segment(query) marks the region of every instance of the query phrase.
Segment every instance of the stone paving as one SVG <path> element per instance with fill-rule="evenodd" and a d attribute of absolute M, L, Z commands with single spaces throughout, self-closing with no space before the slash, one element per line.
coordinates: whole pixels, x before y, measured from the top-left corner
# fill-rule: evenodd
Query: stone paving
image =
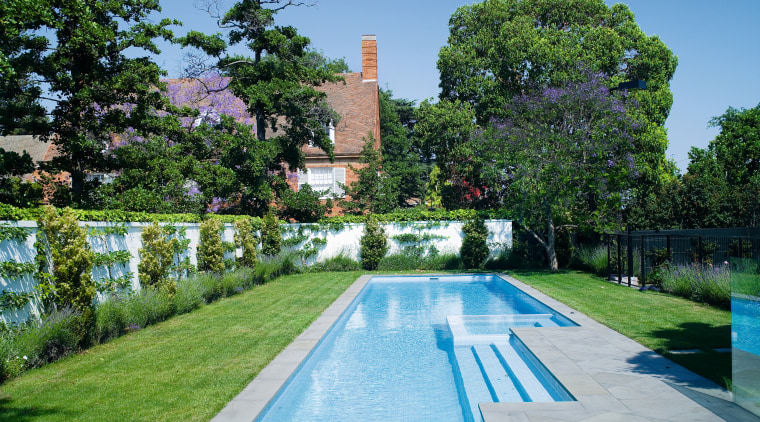
<path fill-rule="evenodd" d="M 688 422 L 703 421 L 760 421 L 758 417 L 733 403 L 731 394 L 712 382 L 691 372 L 603 325 L 509 276 L 501 275 L 504 279 L 576 322 L 579 327 L 512 328 L 514 332 L 578 401 L 543 403 L 479 403 L 484 422 L 510 421 L 529 422 L 568 421 L 678 421 Z M 214 422 L 250 422 L 258 415 L 338 317 L 369 280 L 370 276 L 362 276 L 303 333 L 276 358 L 233 400 L 214 418 Z"/>

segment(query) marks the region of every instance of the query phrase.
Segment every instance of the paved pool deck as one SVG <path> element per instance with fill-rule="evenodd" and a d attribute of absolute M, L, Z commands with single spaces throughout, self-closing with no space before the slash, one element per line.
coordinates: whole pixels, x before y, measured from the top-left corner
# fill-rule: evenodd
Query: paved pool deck
<path fill-rule="evenodd" d="M 760 421 L 758 417 L 732 402 L 731 393 L 712 382 L 682 367 L 628 338 L 507 275 L 501 274 L 502 278 L 579 324 L 575 327 L 514 328 L 513 332 L 568 390 L 578 401 L 545 403 L 479 403 L 484 422 L 511 421 L 527 422 L 570 421 L 673 421 L 693 422 L 702 421 Z M 254 420 L 370 279 L 370 274 L 358 279 L 303 333 L 258 374 L 256 378 L 214 418 L 212 422 L 250 422 Z"/>

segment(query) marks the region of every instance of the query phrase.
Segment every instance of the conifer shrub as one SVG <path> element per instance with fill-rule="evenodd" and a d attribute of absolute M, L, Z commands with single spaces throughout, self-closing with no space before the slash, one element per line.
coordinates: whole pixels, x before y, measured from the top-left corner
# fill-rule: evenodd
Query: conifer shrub
<path fill-rule="evenodd" d="M 262 252 L 264 255 L 273 256 L 277 255 L 281 250 L 282 236 L 279 225 L 279 221 L 271 209 L 263 219 L 261 232 L 262 236 Z"/>
<path fill-rule="evenodd" d="M 387 252 L 388 248 L 388 239 L 384 229 L 380 226 L 376 217 L 372 214 L 366 222 L 363 235 L 360 241 L 361 246 L 360 253 L 362 267 L 366 270 L 376 270 L 381 260 Z"/>
<path fill-rule="evenodd" d="M 178 239 L 170 237 L 170 231 L 154 222 L 153 224 L 144 228 L 141 236 L 143 247 L 139 249 L 140 259 L 138 266 L 138 277 L 142 287 L 165 290 L 172 295 L 176 290 L 176 283 L 169 277 L 174 258 L 174 253 Z"/>
<path fill-rule="evenodd" d="M 470 269 L 482 269 L 485 262 L 489 254 L 489 250 L 487 244 L 488 231 L 484 220 L 480 218 L 475 218 L 465 223 L 463 228 L 464 236 L 460 251 L 460 255 L 465 268 Z"/>
<path fill-rule="evenodd" d="M 238 266 L 252 268 L 256 267 L 257 257 L 257 251 L 258 237 L 257 237 L 250 219 L 243 219 L 234 221 L 235 235 L 234 233 L 235 246 L 242 249 L 242 256 L 237 258 L 237 262 Z"/>
<path fill-rule="evenodd" d="M 71 307 L 80 318 L 79 335 L 82 339 L 86 339 L 94 326 L 94 311 L 92 305 L 97 289 L 91 273 L 95 256 L 88 241 L 86 227 L 80 227 L 74 211 L 67 207 L 59 212 L 54 207 L 46 206 L 43 210 L 43 214 L 38 220 L 37 240 L 35 244 L 37 251 L 36 259 L 38 266 L 37 276 L 42 299 L 48 311 Z"/>
<path fill-rule="evenodd" d="M 223 226 L 222 221 L 215 219 L 206 219 L 200 225 L 200 243 L 197 250 L 198 270 L 203 271 L 220 273 L 224 271 L 225 267 L 224 262 L 224 250 L 221 233 Z"/>

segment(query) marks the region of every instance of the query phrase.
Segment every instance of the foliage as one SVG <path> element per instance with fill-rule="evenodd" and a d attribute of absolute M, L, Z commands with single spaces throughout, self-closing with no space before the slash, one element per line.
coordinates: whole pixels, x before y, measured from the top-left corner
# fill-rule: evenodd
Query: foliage
<path fill-rule="evenodd" d="M 509 205 L 523 228 L 544 247 L 551 270 L 556 271 L 559 265 L 555 247 L 556 230 L 563 226 L 593 227 L 601 231 L 619 228 L 621 224 L 620 214 L 623 198 L 637 174 L 632 154 L 634 147 L 632 140 L 638 124 L 630 118 L 627 109 L 620 100 L 611 95 L 598 75 L 588 75 L 588 80 L 582 83 L 571 83 L 560 89 L 552 88 L 517 96 L 508 105 L 509 118 L 493 122 L 490 129 L 478 137 L 481 160 L 493 162 L 487 171 L 503 175 L 509 182 L 504 187 Z"/>
<path fill-rule="evenodd" d="M 257 258 L 257 245 L 259 240 L 255 233 L 250 219 L 241 219 L 234 222 L 235 235 L 234 233 L 235 246 L 242 249 L 242 255 L 238 259 L 237 264 L 242 267 L 253 268 L 256 266 Z"/>
<path fill-rule="evenodd" d="M 264 255 L 273 256 L 278 254 L 281 250 L 282 236 L 279 221 L 270 208 L 270 210 L 263 219 L 261 232 L 262 240 L 262 248 L 261 250 Z"/>
<path fill-rule="evenodd" d="M 361 264 L 345 254 L 342 253 L 337 256 L 316 263 L 309 268 L 309 272 L 336 272 L 357 271 L 361 271 Z"/>
<path fill-rule="evenodd" d="M 608 265 L 607 247 L 603 245 L 596 246 L 582 246 L 575 248 L 572 255 L 571 267 L 590 272 L 599 276 L 605 277 L 609 276 Z"/>
<path fill-rule="evenodd" d="M 387 174 L 390 179 L 397 180 L 398 184 L 396 206 L 401 207 L 406 207 L 408 201 L 420 198 L 423 194 L 423 177 L 426 172 L 425 167 L 420 161 L 420 155 L 418 150 L 412 142 L 412 135 L 416 121 L 414 101 L 394 98 L 391 90 L 379 89 L 380 124 L 380 138 L 382 142 L 383 171 Z"/>
<path fill-rule="evenodd" d="M 155 0 L 92 2 L 86 4 L 46 0 L 39 2 L 22 2 L 3 11 L 9 25 L 2 32 L 3 45 L 0 55 L 7 60 L 0 86 L 0 132 L 5 134 L 19 127 L 45 140 L 50 140 L 57 146 L 59 154 L 49 165 L 54 172 L 65 171 L 71 174 L 72 200 L 76 203 L 86 203 L 88 192 L 97 185 L 85 181 L 86 172 L 108 170 L 110 157 L 102 152 L 110 143 L 112 133 L 121 133 L 128 127 L 139 127 L 149 115 L 149 110 L 163 108 L 163 100 L 157 91 L 163 71 L 142 53 L 159 54 L 154 38 L 172 39 L 172 33 L 167 27 L 178 22 L 167 19 L 152 24 L 148 14 L 160 11 L 159 3 Z M 42 101 L 51 103 L 50 119 L 45 118 L 47 111 Z"/>
<path fill-rule="evenodd" d="M 460 256 L 466 269 L 482 269 L 485 262 L 489 254 L 489 250 L 487 244 L 488 231 L 484 220 L 477 218 L 466 222 L 463 227 L 464 236 L 460 251 Z"/>
<path fill-rule="evenodd" d="M 43 197 L 42 189 L 39 184 L 27 182 L 22 182 L 21 177 L 25 174 L 34 172 L 35 168 L 31 157 L 26 151 L 21 155 L 13 151 L 6 151 L 0 147 L 0 203 L 8 204 L 19 207 L 30 207 L 39 205 Z"/>
<path fill-rule="evenodd" d="M 174 280 L 170 279 L 170 271 L 174 262 L 175 254 L 181 243 L 177 237 L 172 237 L 173 229 L 171 226 L 159 226 L 156 222 L 151 225 L 144 227 L 141 237 L 143 247 L 139 249 L 140 259 L 138 266 L 138 275 L 141 285 L 146 288 L 150 288 L 165 291 L 171 294 L 176 290 L 176 284 Z"/>
<path fill-rule="evenodd" d="M 326 94 L 315 88 L 327 82 L 335 82 L 342 79 L 331 72 L 332 67 L 309 59 L 315 55 L 307 49 L 311 40 L 298 34 L 294 27 L 275 25 L 275 15 L 284 9 L 297 3 L 288 2 L 280 7 L 267 5 L 278 2 L 244 1 L 235 4 L 227 13 L 215 15 L 220 26 L 229 30 L 226 41 L 220 34 L 208 35 L 192 30 L 179 40 L 183 46 L 193 46 L 207 54 L 214 63 L 212 68 L 206 67 L 207 60 L 195 60 L 190 67 L 190 76 L 199 77 L 222 73 L 229 78 L 226 88 L 246 104 L 249 115 L 254 118 L 255 142 L 251 139 L 247 146 L 241 143 L 235 150 L 243 154 L 229 155 L 230 161 L 239 160 L 245 170 L 238 174 L 244 188 L 235 207 L 237 212 L 262 215 L 272 200 L 273 182 L 286 167 L 292 171 L 305 168 L 305 155 L 301 148 L 310 144 L 323 150 L 332 158 L 333 146 L 326 128 L 337 123 L 340 117 L 326 104 Z M 241 43 L 249 48 L 252 57 L 229 54 L 228 48 Z M 274 183 L 275 190 L 284 191 L 288 187 L 281 183 Z"/>
<path fill-rule="evenodd" d="M 333 206 L 332 200 L 328 198 L 322 203 L 321 199 L 323 192 L 314 191 L 309 184 L 304 184 L 299 187 L 298 193 L 291 190 L 284 190 L 281 195 L 280 208 L 278 212 L 279 216 L 284 219 L 291 219 L 297 222 L 308 223 L 317 222 L 332 210 Z"/>
<path fill-rule="evenodd" d="M 662 288 L 666 291 L 696 301 L 706 303 L 726 309 L 730 309 L 731 283 L 731 272 L 727 263 L 723 265 L 716 265 L 708 264 L 704 265 L 696 264 L 689 266 L 674 266 L 666 265 L 660 268 L 659 274 L 662 280 Z"/>
<path fill-rule="evenodd" d="M 57 310 L 44 314 L 40 320 L 32 320 L 17 333 L 16 341 L 19 353 L 26 357 L 25 369 L 39 367 L 69 355 L 77 351 L 84 335 L 81 328 L 81 315 L 74 308 L 63 307 Z"/>
<path fill-rule="evenodd" d="M 480 126 L 485 126 L 493 119 L 503 119 L 509 116 L 508 103 L 515 97 L 531 91 L 562 87 L 585 80 L 585 70 L 603 74 L 606 87 L 613 87 L 624 81 L 645 80 L 647 90 L 624 92 L 625 105 L 635 102 L 639 104 L 632 117 L 641 123 L 640 134 L 633 139 L 635 148 L 633 160 L 640 173 L 634 195 L 646 195 L 650 189 L 675 177 L 675 165 L 666 158 L 667 139 L 664 124 L 673 103 L 669 83 L 674 74 L 678 60 L 658 36 L 646 36 L 636 23 L 628 5 L 618 4 L 608 7 L 603 0 L 546 1 L 542 0 L 493 0 L 460 7 L 450 18 L 448 44 L 440 49 L 438 63 L 441 76 L 442 100 L 470 104 Z"/>
<path fill-rule="evenodd" d="M 20 309 L 27 305 L 34 296 L 33 293 L 27 292 L 19 292 L 7 291 L 3 289 L 2 294 L 0 294 L 0 312 L 7 310 L 11 310 Z"/>
<path fill-rule="evenodd" d="M 383 171 L 382 158 L 381 152 L 375 149 L 376 141 L 370 132 L 369 139 L 363 138 L 365 142 L 361 154 L 361 163 L 366 165 L 357 168 L 350 164 L 349 168 L 358 175 L 358 180 L 349 186 L 341 185 L 349 199 L 340 201 L 339 205 L 344 208 L 346 213 L 363 214 L 367 212 L 376 214 L 390 212 L 396 208 L 399 195 L 398 190 L 398 177 L 392 177 Z"/>
<path fill-rule="evenodd" d="M 464 269 L 461 258 L 454 254 L 443 254 L 433 253 L 425 255 L 412 253 L 405 251 L 384 256 L 380 261 L 376 270 L 383 271 L 439 271 L 462 270 Z"/>
<path fill-rule="evenodd" d="M 9 240 L 13 240 L 19 242 L 24 242 L 28 237 L 30 232 L 28 228 L 14 226 L 4 223 L 0 224 L 0 241 Z"/>
<path fill-rule="evenodd" d="M 379 225 L 378 220 L 371 214 L 365 225 L 363 234 L 360 240 L 361 247 L 360 252 L 360 256 L 362 267 L 366 270 L 374 270 L 378 268 L 378 264 L 387 252 L 388 248 L 387 241 L 387 237 L 383 228 Z"/>
<path fill-rule="evenodd" d="M 81 317 L 80 338 L 85 338 L 85 334 L 91 329 L 94 322 L 92 304 L 96 291 L 96 284 L 91 275 L 94 256 L 87 238 L 87 227 L 80 227 L 72 210 L 68 207 L 60 211 L 47 205 L 44 209 L 44 216 L 37 221 L 38 228 L 36 245 L 37 255 L 35 259 L 38 265 L 38 288 L 45 304 L 50 306 L 49 310 L 70 307 Z"/>
<path fill-rule="evenodd" d="M 219 220 L 207 219 L 200 224 L 200 243 L 197 250 L 198 271 L 207 271 L 220 273 L 224 271 L 224 249 L 222 243 L 221 233 L 223 226 Z"/>
<path fill-rule="evenodd" d="M 98 292 L 114 292 L 125 288 L 131 284 L 132 273 L 127 271 L 131 257 L 130 251 L 124 250 L 111 250 L 110 242 L 108 240 L 110 236 L 125 236 L 128 231 L 125 224 L 117 224 L 110 226 L 104 227 L 97 229 L 92 228 L 89 232 L 90 237 L 98 240 L 106 251 L 105 253 L 95 253 L 93 263 L 93 267 L 105 267 L 108 275 L 108 277 L 97 280 Z M 113 268 L 116 264 L 120 264 L 126 273 L 119 277 L 114 277 Z"/>

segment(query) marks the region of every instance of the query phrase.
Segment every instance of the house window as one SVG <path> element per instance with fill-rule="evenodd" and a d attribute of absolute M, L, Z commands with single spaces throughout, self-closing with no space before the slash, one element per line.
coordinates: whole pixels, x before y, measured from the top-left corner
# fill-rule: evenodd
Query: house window
<path fill-rule="evenodd" d="M 301 186 L 308 183 L 314 191 L 322 192 L 321 199 L 333 197 L 345 197 L 344 190 L 340 187 L 339 183 L 345 184 L 345 168 L 323 167 L 314 167 L 308 168 L 305 172 L 299 171 L 298 185 L 300 190 Z"/>
<path fill-rule="evenodd" d="M 322 127 L 325 132 L 328 136 L 330 140 L 334 145 L 335 141 L 335 128 L 333 124 L 332 120 L 327 123 L 328 124 L 323 124 Z M 314 141 L 313 139 L 309 141 L 308 146 L 310 147 L 314 147 L 315 145 Z"/>

